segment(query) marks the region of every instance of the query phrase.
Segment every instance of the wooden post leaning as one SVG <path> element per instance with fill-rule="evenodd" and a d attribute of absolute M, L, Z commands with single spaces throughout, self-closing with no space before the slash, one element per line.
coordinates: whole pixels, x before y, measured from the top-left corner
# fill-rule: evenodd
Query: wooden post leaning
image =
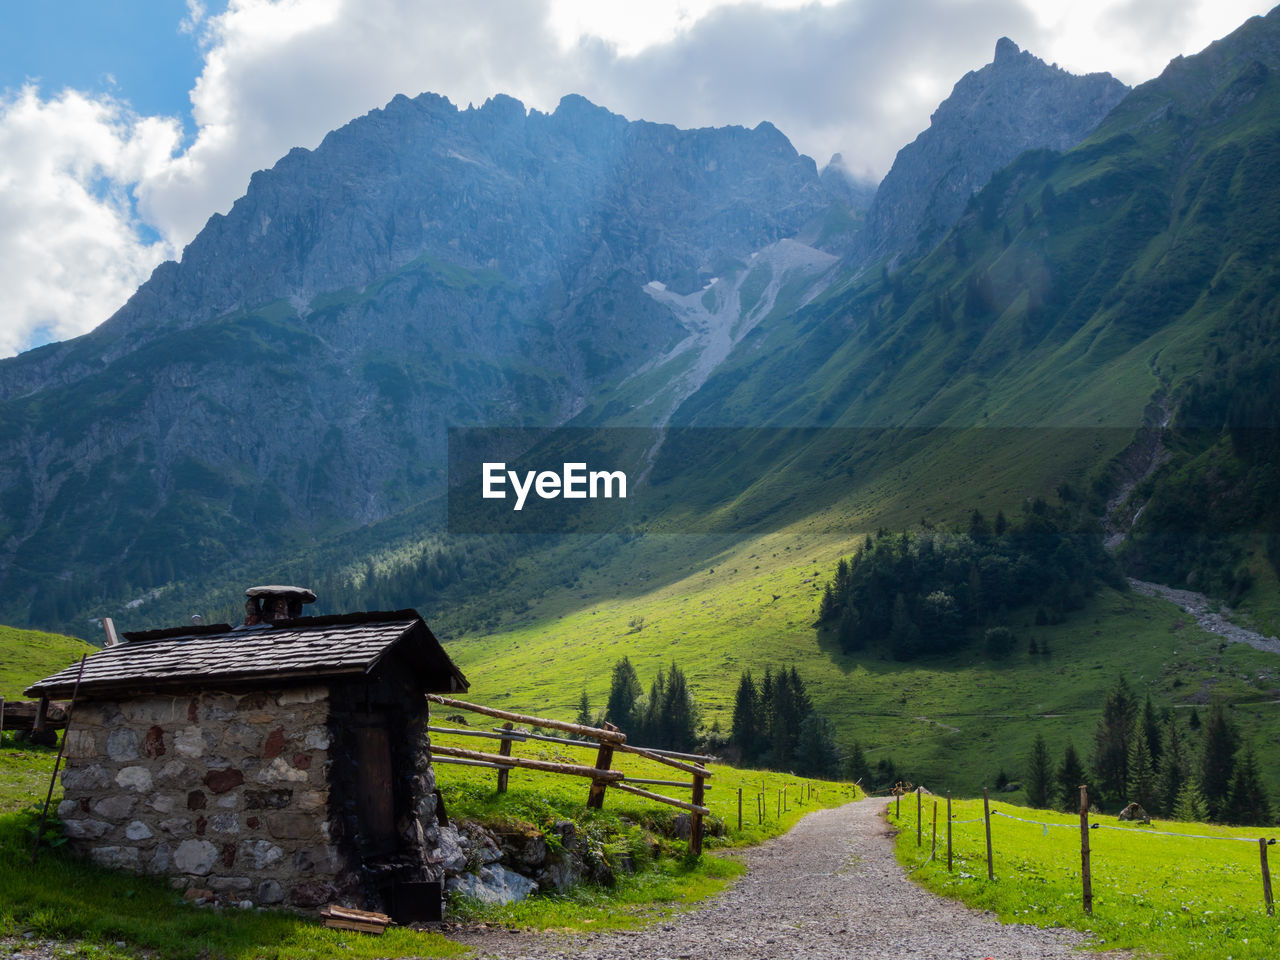
<path fill-rule="evenodd" d="M 1270 916 L 1274 916 L 1274 905 L 1270 872 L 1268 863 L 1267 842 L 1266 838 L 1259 838 L 1259 842 L 1263 891 L 1267 914 Z"/>
<path fill-rule="evenodd" d="M 592 782 L 587 803 L 588 808 L 602 809 L 607 782 L 601 779 L 597 779 Z M 609 770 L 611 765 L 614 751 L 613 743 L 601 739 L 595 766 L 599 770 Z M 604 729 L 612 733 L 618 733 L 618 728 L 612 724 L 605 722 Z M 694 802 L 700 804 L 702 799 L 696 796 Z"/>
<path fill-rule="evenodd" d="M 508 787 L 509 769 L 504 769 L 498 770 L 497 779 L 497 789 L 499 793 L 505 793 Z M 499 752 L 501 756 L 508 757 L 511 755 L 512 747 L 512 740 L 509 738 L 503 738 L 500 743 Z M 503 730 L 510 731 L 513 729 L 513 723 L 509 721 L 503 724 Z"/>
<path fill-rule="evenodd" d="M 947 805 L 947 864 L 948 872 L 952 872 L 953 868 L 952 837 L 952 825 L 951 796 L 949 790 L 946 797 Z"/>
<path fill-rule="evenodd" d="M 931 860 L 935 858 L 936 854 L 937 840 L 937 823 L 938 803 L 936 798 L 933 803 L 932 836 Z"/>
<path fill-rule="evenodd" d="M 1082 870 L 1082 899 L 1084 912 L 1091 917 L 1093 907 L 1092 896 L 1088 811 L 1088 797 L 1086 785 L 1080 785 L 1081 856 Z"/>
<path fill-rule="evenodd" d="M 986 787 L 983 791 L 984 801 L 984 815 L 986 839 L 988 874 L 989 880 L 994 880 L 992 843 L 989 798 L 989 793 Z"/>
<path fill-rule="evenodd" d="M 700 856 L 702 852 L 703 840 L 703 814 L 695 811 L 691 816 L 691 826 L 690 849 L 694 856 Z M 700 810 L 704 804 L 704 791 L 705 785 L 703 777 L 695 775 L 693 785 L 692 804 Z"/>

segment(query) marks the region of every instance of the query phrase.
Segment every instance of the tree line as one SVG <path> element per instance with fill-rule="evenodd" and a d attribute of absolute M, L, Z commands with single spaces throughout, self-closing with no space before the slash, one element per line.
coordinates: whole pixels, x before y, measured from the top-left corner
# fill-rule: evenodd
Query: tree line
<path fill-rule="evenodd" d="M 701 712 L 683 671 L 674 660 L 666 671 L 659 669 L 652 680 L 646 697 L 637 672 L 628 657 L 624 656 L 616 662 L 612 672 L 608 699 L 603 713 L 593 713 L 588 695 L 583 689 L 575 722 L 585 725 L 599 726 L 604 722 L 611 723 L 627 734 L 629 741 L 641 745 L 686 752 L 692 752 L 698 745 Z"/>
<path fill-rule="evenodd" d="M 838 774 L 841 760 L 835 741 L 834 726 L 828 718 L 817 712 L 794 665 L 774 673 L 768 667 L 758 685 L 749 670 L 742 674 L 736 691 L 729 743 L 741 764 L 789 771 L 801 776 L 826 777 Z"/>
<path fill-rule="evenodd" d="M 1029 806 L 1076 811 L 1079 805 L 1079 785 L 1088 783 L 1090 797 L 1102 805 L 1139 804 L 1148 814 L 1186 821 L 1213 821 L 1244 825 L 1269 825 L 1274 822 L 1272 808 L 1252 746 L 1244 739 L 1221 702 L 1213 702 L 1203 723 L 1194 707 L 1185 726 L 1172 709 L 1156 707 L 1149 695 L 1141 706 L 1126 679 L 1121 677 L 1107 696 L 1094 735 L 1088 768 L 1069 738 L 1055 767 L 1044 735 L 1038 733 L 1027 762 L 1025 783 Z"/>
<path fill-rule="evenodd" d="M 964 530 L 929 529 L 895 534 L 884 530 L 868 536 L 852 557 L 841 559 L 821 598 L 817 627 L 831 631 L 846 653 L 883 645 L 895 659 L 904 661 L 951 651 L 982 635 L 994 656 L 1006 655 L 1012 645 L 1000 626 L 1011 609 L 1037 604 L 1037 622 L 1057 622 L 1070 610 L 1078 609 L 1102 582 L 1123 588 L 1124 580 L 1112 559 L 1106 554 L 1097 522 L 1075 519 L 1070 488 L 1058 491 L 1064 503 L 1055 509 L 1040 498 L 1027 502 L 1022 515 L 1010 520 L 1000 511 L 992 521 L 974 509 Z"/>

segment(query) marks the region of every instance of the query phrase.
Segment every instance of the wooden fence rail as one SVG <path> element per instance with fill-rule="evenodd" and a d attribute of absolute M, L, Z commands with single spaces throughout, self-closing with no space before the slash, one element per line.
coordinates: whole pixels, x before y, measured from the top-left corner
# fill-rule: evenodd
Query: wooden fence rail
<path fill-rule="evenodd" d="M 511 769 L 522 768 L 557 774 L 580 776 L 592 780 L 587 803 L 589 807 L 602 807 L 607 788 L 612 787 L 623 792 L 686 810 L 691 814 L 690 850 L 696 855 L 702 852 L 703 818 L 711 812 L 704 802 L 707 781 L 712 775 L 703 764 L 715 759 L 703 755 L 641 747 L 626 743 L 626 734 L 609 724 L 599 728 L 517 713 L 429 693 L 426 698 L 433 703 L 508 721 L 494 732 L 428 725 L 430 733 L 500 740 L 498 754 L 433 744 L 430 751 L 440 763 L 490 768 L 497 771 L 499 792 L 505 792 Z M 539 760 L 512 755 L 512 744 L 527 741 L 543 742 L 597 750 L 594 766 Z M 613 755 L 618 751 L 633 754 L 690 774 L 692 782 L 631 777 L 611 768 Z M 692 789 L 691 801 L 681 800 L 644 789 L 635 784 Z M 564 731 L 583 739 L 566 739 L 514 728 L 513 723 Z"/>

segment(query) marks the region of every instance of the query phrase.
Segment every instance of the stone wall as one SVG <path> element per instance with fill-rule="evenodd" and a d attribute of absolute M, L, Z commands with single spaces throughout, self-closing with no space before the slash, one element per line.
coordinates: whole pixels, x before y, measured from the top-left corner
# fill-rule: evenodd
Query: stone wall
<path fill-rule="evenodd" d="M 332 733 L 329 727 L 329 692 L 326 686 L 308 686 L 270 692 L 207 692 L 178 696 L 149 696 L 117 701 L 79 702 L 65 743 L 64 800 L 57 810 L 73 849 L 106 866 L 173 877 L 174 886 L 208 892 L 220 900 L 312 908 L 331 901 L 350 881 L 348 868 L 331 837 L 329 778 Z"/>

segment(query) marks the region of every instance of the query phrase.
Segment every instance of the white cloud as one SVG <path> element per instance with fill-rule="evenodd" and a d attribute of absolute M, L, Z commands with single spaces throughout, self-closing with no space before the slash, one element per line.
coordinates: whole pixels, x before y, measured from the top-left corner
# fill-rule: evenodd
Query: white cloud
<path fill-rule="evenodd" d="M 44 101 L 34 86 L 28 86 L 0 103 L 0 286 L 5 296 L 0 318 L 0 353 L 9 354 L 46 340 L 67 338 L 88 331 L 121 305 L 160 260 L 174 252 L 165 242 L 142 239 L 141 225 L 131 207 L 128 185 L 149 178 L 164 169 L 179 140 L 178 124 L 170 119 L 137 117 L 111 98 L 92 99 L 71 90 Z"/>
<path fill-rule="evenodd" d="M 820 164 L 838 150 L 851 170 L 883 176 L 896 150 L 927 125 L 929 114 L 961 75 L 989 60 L 997 37 L 1007 34 L 1027 50 L 1078 72 L 1107 69 L 1131 84 L 1155 75 L 1174 54 L 1194 52 L 1266 6 L 1255 0 L 1084 0 L 1068 6 L 1043 0 L 760 0 L 751 4 L 732 0 L 481 0 L 467 5 L 406 0 L 233 0 L 222 14 L 210 15 L 201 0 L 188 0 L 183 29 L 198 35 L 205 65 L 191 95 L 195 136 L 184 146 L 174 118 L 139 118 L 114 99 L 69 92 L 45 99 L 31 88 L 0 102 L 0 354 L 85 331 L 107 317 L 158 262 L 191 240 L 210 214 L 228 209 L 254 170 L 270 166 L 293 146 L 315 147 L 327 132 L 403 93 L 438 92 L 462 106 L 505 92 L 538 109 L 551 110 L 564 93 L 580 93 L 625 116 L 694 126 L 771 121 Z"/>

